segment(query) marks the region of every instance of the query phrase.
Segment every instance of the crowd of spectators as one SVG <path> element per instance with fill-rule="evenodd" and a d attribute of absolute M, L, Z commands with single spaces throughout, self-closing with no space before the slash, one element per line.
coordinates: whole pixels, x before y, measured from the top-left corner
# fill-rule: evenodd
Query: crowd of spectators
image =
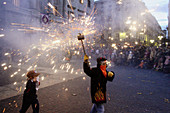
<path fill-rule="evenodd" d="M 139 45 L 134 47 L 129 47 L 121 49 L 122 48 L 116 49 L 111 49 L 105 48 L 107 49 L 101 48 L 91 48 L 87 50 L 89 55 L 93 57 L 91 58 L 95 58 L 99 56 L 104 56 L 109 60 L 111 61 L 116 65 L 134 66 L 136 68 L 148 69 L 152 69 L 158 71 L 162 71 L 166 73 L 170 73 L 170 49 L 169 49 L 166 47 L 152 47 Z"/>

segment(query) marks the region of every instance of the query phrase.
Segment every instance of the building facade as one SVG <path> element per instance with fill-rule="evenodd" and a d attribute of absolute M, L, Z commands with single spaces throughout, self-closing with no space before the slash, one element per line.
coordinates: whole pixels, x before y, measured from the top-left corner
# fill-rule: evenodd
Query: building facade
<path fill-rule="evenodd" d="M 1 0 L 0 3 L 0 34 L 4 34 L 4 37 L 1 37 L 1 42 L 3 42 L 5 41 L 6 43 L 2 43 L 1 45 L 5 44 L 6 46 L 6 47 L 10 46 L 22 46 L 25 44 L 30 44 L 33 38 L 35 39 L 35 43 L 36 42 L 36 38 L 33 37 L 37 37 L 37 33 L 32 29 L 31 28 L 35 27 L 37 28 L 41 26 L 40 21 L 41 14 L 40 7 L 40 3 L 39 5 L 40 0 L 31 0 L 27 1 L 21 0 Z M 6 44 L 7 42 L 8 44 L 8 46 Z"/>
<path fill-rule="evenodd" d="M 94 4 L 94 0 L 26 0 L 28 1 L 22 0 L 1 0 L 0 3 L 0 32 L 1 40 L 7 40 L 8 38 L 10 44 L 9 45 L 16 41 L 18 43 L 23 44 L 27 43 L 30 44 L 34 41 L 35 43 L 38 36 L 39 38 L 41 33 L 42 34 L 39 30 L 45 26 L 48 27 L 49 24 L 54 22 L 61 23 L 65 20 L 77 18 L 81 17 L 85 15 L 90 15 L 90 14 L 93 9 Z M 51 8 L 49 4 L 53 5 L 52 6 Z"/>
<path fill-rule="evenodd" d="M 55 9 L 54 10 L 50 10 L 46 13 L 49 17 L 50 20 L 54 20 L 54 22 L 61 22 L 61 18 L 66 20 L 71 19 L 71 20 L 75 18 L 79 18 L 86 15 L 90 15 L 93 9 L 94 5 L 94 0 L 50 0 L 52 1 L 48 1 L 54 6 Z"/>
<path fill-rule="evenodd" d="M 97 14 L 95 16 L 96 20 L 96 24 L 102 23 L 101 28 L 102 26 L 104 37 L 107 39 L 112 40 L 115 42 L 131 40 L 132 41 L 136 41 L 141 42 L 145 40 L 145 41 L 154 40 L 152 39 L 157 40 L 158 35 L 159 35 L 162 33 L 160 25 L 158 23 L 155 18 L 149 12 L 145 5 L 142 1 L 134 0 L 122 0 L 124 1 L 117 0 L 111 1 L 113 0 L 101 0 L 95 2 L 95 6 L 97 10 Z"/>
<path fill-rule="evenodd" d="M 168 12 L 168 38 L 170 41 L 170 0 L 169 0 L 168 9 L 169 9 Z"/>

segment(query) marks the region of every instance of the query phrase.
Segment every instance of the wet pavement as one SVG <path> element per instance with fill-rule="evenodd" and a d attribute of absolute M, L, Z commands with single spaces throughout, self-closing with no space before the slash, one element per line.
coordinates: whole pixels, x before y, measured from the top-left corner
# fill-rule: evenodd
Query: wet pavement
<path fill-rule="evenodd" d="M 116 76 L 113 82 L 108 82 L 107 87 L 107 102 L 105 105 L 105 113 L 170 113 L 170 74 L 166 74 L 159 72 L 153 71 L 151 70 L 137 69 L 133 67 L 121 66 L 108 68 L 116 72 Z M 74 77 L 58 83 L 39 89 L 38 93 L 38 97 L 40 105 L 40 113 L 89 113 L 92 105 L 91 102 L 90 94 L 89 90 L 90 86 L 90 78 L 84 74 L 79 74 Z M 22 99 L 22 95 L 16 95 L 18 96 L 11 97 L 0 101 L 0 112 L 11 113 L 13 112 L 16 113 L 18 112 L 21 106 Z M 61 76 L 69 76 L 70 73 L 63 72 Z M 31 106 L 27 113 L 32 113 Z"/>

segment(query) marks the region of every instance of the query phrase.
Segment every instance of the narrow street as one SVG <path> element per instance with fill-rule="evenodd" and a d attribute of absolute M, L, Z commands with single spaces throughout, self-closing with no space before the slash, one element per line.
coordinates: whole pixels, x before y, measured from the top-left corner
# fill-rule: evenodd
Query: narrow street
<path fill-rule="evenodd" d="M 100 111 L 103 113 L 170 113 L 170 0 L 1 0 L 0 3 L 0 113 L 17 113 L 21 112 L 32 113 L 86 113 Z M 93 71 L 90 70 L 94 67 L 97 67 Z M 28 110 L 27 109 L 30 104 L 32 104 Z M 102 104 L 107 100 L 107 103 Z M 94 105 L 93 109 L 90 108 Z"/>
<path fill-rule="evenodd" d="M 138 69 L 131 67 L 120 66 L 116 66 L 108 69 L 109 70 L 113 70 L 116 74 L 115 78 L 112 82 L 108 82 L 107 87 L 107 102 L 105 105 L 105 113 L 170 113 L 170 75 L 150 70 Z M 70 79 L 66 81 L 55 84 L 54 85 L 39 89 L 38 93 L 38 97 L 40 104 L 40 113 L 89 113 L 92 105 L 89 91 L 90 89 L 90 81 L 89 77 L 83 74 L 74 78 Z M 6 99 L 0 101 L 1 112 L 5 111 L 5 113 L 18 112 L 21 106 L 22 94 L 17 96 Z M 32 112 L 31 106 L 27 112 L 30 113 Z M 68 76 L 70 75 L 66 73 L 62 73 Z"/>

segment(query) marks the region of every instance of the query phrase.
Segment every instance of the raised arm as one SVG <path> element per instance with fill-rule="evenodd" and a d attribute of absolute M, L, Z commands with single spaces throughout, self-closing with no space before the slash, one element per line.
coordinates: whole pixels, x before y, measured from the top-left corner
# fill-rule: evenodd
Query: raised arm
<path fill-rule="evenodd" d="M 91 68 L 90 67 L 88 60 L 88 56 L 86 55 L 84 56 L 83 69 L 86 74 L 87 75 L 91 77 L 93 74 L 93 72 Z"/>

